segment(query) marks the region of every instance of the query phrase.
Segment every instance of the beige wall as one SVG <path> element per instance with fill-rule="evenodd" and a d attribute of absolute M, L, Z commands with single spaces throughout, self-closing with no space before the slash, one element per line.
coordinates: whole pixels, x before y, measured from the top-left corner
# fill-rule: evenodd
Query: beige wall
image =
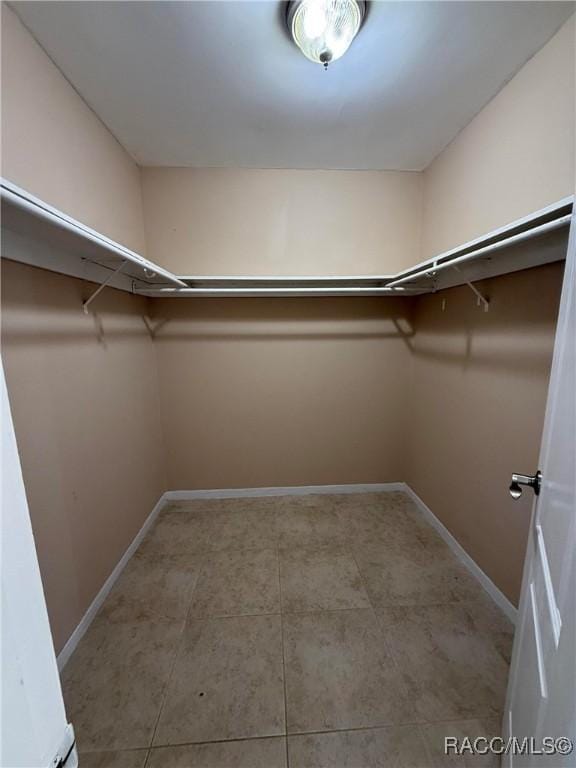
<path fill-rule="evenodd" d="M 422 260 L 459 245 L 574 193 L 575 185 L 575 69 L 576 63 L 575 24 L 573 16 L 548 44 L 538 52 L 437 158 L 426 170 L 424 176 L 424 214 L 422 226 Z"/>
<path fill-rule="evenodd" d="M 392 274 L 419 261 L 422 174 L 405 172 L 144 168 L 143 186 L 148 253 L 150 258 L 178 274 L 197 275 L 337 275 Z"/>
<path fill-rule="evenodd" d="M 512 471 L 532 473 L 537 467 L 561 285 L 563 263 L 557 263 L 490 280 L 481 285 L 491 300 L 489 313 L 481 312 L 467 286 L 415 299 L 415 336 L 413 344 L 409 429 L 409 448 L 404 478 L 448 528 L 464 548 L 513 603 L 518 599 L 532 501 L 531 494 L 524 494 L 522 499 L 514 502 L 507 493 Z"/>
<path fill-rule="evenodd" d="M 151 339 L 142 318 L 146 311 L 146 300 L 110 289 L 99 296 L 95 315 L 84 316 L 80 302 L 93 287 L 76 280 L 2 259 L 3 343 L 2 356 L 30 511 L 56 649 L 60 650 L 166 488 L 163 439 L 161 430 L 156 363 Z"/>
<path fill-rule="evenodd" d="M 140 169 L 62 75 L 9 8 L 2 2 L 2 176 L 91 227 L 139 253 L 145 251 L 140 178 Z"/>
<path fill-rule="evenodd" d="M 396 481 L 402 476 L 406 393 L 409 360 L 410 306 L 403 299 L 250 299 L 156 300 L 152 308 L 158 329 L 156 337 L 163 415 L 167 444 L 170 489 L 187 489 Z"/>

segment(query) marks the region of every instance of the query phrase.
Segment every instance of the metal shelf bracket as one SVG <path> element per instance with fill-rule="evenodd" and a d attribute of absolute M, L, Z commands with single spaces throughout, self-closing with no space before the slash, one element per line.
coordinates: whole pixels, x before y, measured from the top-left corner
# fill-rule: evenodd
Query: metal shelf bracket
<path fill-rule="evenodd" d="M 483 305 L 483 312 L 489 312 L 489 299 L 486 297 L 479 291 L 476 288 L 473 284 L 468 282 L 467 284 L 477 297 L 477 306 Z"/>
<path fill-rule="evenodd" d="M 489 312 L 489 299 L 480 292 L 472 282 L 466 281 L 465 285 L 466 284 L 471 290 L 475 295 L 477 299 L 477 304 L 478 306 L 482 305 L 484 312 Z M 460 272 L 460 270 L 457 266 L 453 266 L 455 271 Z"/>
<path fill-rule="evenodd" d="M 110 282 L 126 265 L 128 262 L 128 260 L 124 260 L 117 269 L 110 273 L 106 280 L 92 293 L 88 299 L 84 301 L 82 305 L 84 313 L 88 315 L 88 308 L 91 303 Z"/>

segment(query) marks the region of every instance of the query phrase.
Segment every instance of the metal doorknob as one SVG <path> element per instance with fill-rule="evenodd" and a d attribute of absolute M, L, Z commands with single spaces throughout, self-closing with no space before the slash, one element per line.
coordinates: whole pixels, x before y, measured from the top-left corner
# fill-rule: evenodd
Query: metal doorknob
<path fill-rule="evenodd" d="M 522 495 L 522 486 L 527 486 L 532 488 L 535 495 L 539 495 L 542 475 L 539 469 L 534 476 L 512 473 L 512 481 L 509 488 L 510 495 L 516 500 Z"/>

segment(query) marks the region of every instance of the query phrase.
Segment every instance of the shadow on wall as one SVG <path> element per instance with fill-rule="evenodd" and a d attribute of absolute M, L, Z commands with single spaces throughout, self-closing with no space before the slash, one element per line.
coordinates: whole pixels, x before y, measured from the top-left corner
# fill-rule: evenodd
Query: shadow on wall
<path fill-rule="evenodd" d="M 360 339 L 401 339 L 409 346 L 414 333 L 412 321 L 413 304 L 410 299 L 383 297 L 250 298 L 206 299 L 160 299 L 152 304 L 152 335 L 161 340 L 214 340 L 264 339 L 269 340 L 321 340 L 353 338 Z"/>
<path fill-rule="evenodd" d="M 2 306 L 4 322 L 3 335 L 5 343 L 32 344 L 89 344 L 93 342 L 105 348 L 108 342 L 131 341 L 153 337 L 146 321 L 149 315 L 149 300 L 107 287 L 96 299 L 88 314 L 84 313 L 82 303 L 95 290 L 95 284 L 2 259 Z"/>
<path fill-rule="evenodd" d="M 109 288 L 98 296 L 86 316 L 81 303 L 94 292 L 95 284 L 74 278 L 68 278 L 33 267 L 26 267 L 29 276 L 36 275 L 42 280 L 41 289 L 30 291 L 31 283 L 25 277 L 21 266 L 3 259 L 2 272 L 9 290 L 2 290 L 2 303 L 6 315 L 20 320 L 9 324 L 9 337 L 21 343 L 73 343 L 94 341 L 105 346 L 108 340 L 132 339 L 147 335 L 150 339 L 175 340 L 239 340 L 243 338 L 274 340 L 363 338 L 402 339 L 410 348 L 410 340 L 414 333 L 412 322 L 413 300 L 393 297 L 233 298 L 147 299 Z M 30 305 L 42 318 L 42 322 L 30 322 Z M 134 324 L 135 314 L 140 317 L 141 322 Z"/>
<path fill-rule="evenodd" d="M 475 296 L 465 287 L 453 288 L 439 294 L 420 297 L 415 300 L 414 321 L 417 331 L 412 351 L 415 358 L 458 368 L 463 371 L 473 368 L 515 372 L 519 373 L 540 372 L 550 364 L 550 326 L 556 319 L 563 268 L 563 261 L 539 268 L 477 283 L 477 287 L 491 301 L 488 312 L 477 306 Z"/>

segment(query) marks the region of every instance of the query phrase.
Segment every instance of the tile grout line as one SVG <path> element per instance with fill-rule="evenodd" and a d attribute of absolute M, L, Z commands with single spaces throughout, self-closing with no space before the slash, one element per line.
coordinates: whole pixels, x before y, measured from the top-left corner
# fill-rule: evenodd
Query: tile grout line
<path fill-rule="evenodd" d="M 427 720 L 414 720 L 376 725 L 366 725 L 344 728 L 333 728 L 325 731 L 317 730 L 301 730 L 290 733 L 291 737 L 297 736 L 322 735 L 336 733 L 359 732 L 365 731 L 395 729 L 408 727 L 415 728 L 423 728 L 429 726 L 436 726 L 444 724 L 474 722 L 481 720 L 499 719 L 500 715 L 490 714 L 485 713 L 461 719 L 457 718 L 453 718 L 429 721 Z M 271 738 L 269 737 L 257 737 L 260 738 Z"/>
<path fill-rule="evenodd" d="M 312 615 L 328 613 L 341 613 L 365 610 L 366 611 L 376 611 L 371 603 L 368 605 L 345 608 L 328 608 L 330 609 L 317 608 L 297 611 L 291 610 L 282 612 L 278 611 L 273 612 L 249 613 L 227 614 L 212 614 L 200 615 L 192 614 L 188 617 L 199 621 L 224 620 L 238 618 L 255 618 L 265 616 L 289 616 L 293 615 L 300 616 Z M 416 608 L 431 607 L 447 605 L 454 605 L 463 606 L 466 604 L 459 602 L 451 603 L 429 603 L 407 604 L 394 604 L 384 605 L 385 608 Z"/>
<path fill-rule="evenodd" d="M 409 691 L 406 685 L 402 671 L 399 665 L 392 648 L 388 640 L 383 626 L 369 591 L 367 583 L 357 560 L 354 548 L 351 548 L 351 553 L 359 573 L 362 582 L 373 612 L 383 644 L 389 656 L 398 677 L 398 682 L 406 696 L 407 701 L 412 703 Z"/>
<path fill-rule="evenodd" d="M 184 635 L 191 609 L 193 597 L 206 564 L 206 557 L 202 556 L 202 563 L 193 588 L 191 589 L 189 601 L 185 617 L 183 621 L 181 630 L 176 644 L 176 648 L 170 670 L 164 687 L 161 704 L 159 709 L 154 728 L 148 749 L 148 753 L 143 768 L 147 768 L 148 763 L 160 721 L 167 698 L 169 687 L 176 665 L 179 656 Z"/>
<path fill-rule="evenodd" d="M 501 714 L 487 713 L 479 713 L 463 718 L 453 718 L 434 720 L 411 720 L 398 723 L 375 725 L 366 725 L 344 728 L 334 728 L 327 730 L 296 731 L 290 734 L 291 737 L 297 736 L 324 735 L 336 733 L 358 732 L 376 730 L 384 730 L 408 727 L 423 727 L 454 723 L 463 723 L 474 722 L 478 720 L 499 720 Z M 151 752 L 156 749 L 161 749 L 214 744 L 224 744 L 237 742 L 256 741 L 286 738 L 281 734 L 270 735 L 241 737 L 227 739 L 214 739 L 210 741 L 196 741 L 158 744 L 153 747 L 128 747 L 114 749 L 115 752 L 133 752 L 144 751 Z M 98 750 L 85 750 L 80 754 L 100 754 L 110 751 L 109 747 Z"/>
<path fill-rule="evenodd" d="M 286 768 L 290 767 L 288 739 L 288 724 L 287 688 L 286 671 L 285 651 L 284 640 L 284 620 L 282 595 L 281 560 L 280 549 L 277 545 L 278 579 L 279 590 L 280 610 L 281 640 L 283 679 L 284 709 L 285 750 L 286 762 Z"/>

